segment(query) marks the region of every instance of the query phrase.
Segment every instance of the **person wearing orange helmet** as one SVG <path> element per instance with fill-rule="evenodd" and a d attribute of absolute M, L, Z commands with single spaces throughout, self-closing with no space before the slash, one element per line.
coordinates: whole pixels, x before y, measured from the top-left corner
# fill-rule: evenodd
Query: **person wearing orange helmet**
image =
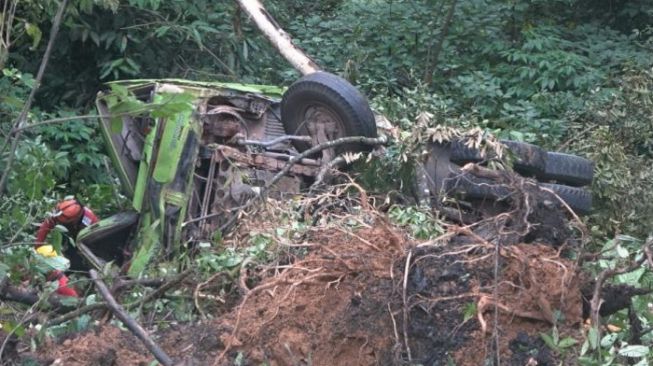
<path fill-rule="evenodd" d="M 53 213 L 44 221 L 40 225 L 36 235 L 35 249 L 42 255 L 48 256 L 52 254 L 57 255 L 51 248 L 44 250 L 46 246 L 45 241 L 50 231 L 58 225 L 64 226 L 67 230 L 67 235 L 74 240 L 79 232 L 84 228 L 97 222 L 99 218 L 87 207 L 83 206 L 80 202 L 73 198 L 67 198 L 57 204 Z M 64 296 L 77 297 L 78 295 L 74 289 L 68 286 L 68 277 L 60 270 L 54 270 L 48 274 L 47 278 L 51 281 L 58 280 L 58 286 L 57 293 Z"/>

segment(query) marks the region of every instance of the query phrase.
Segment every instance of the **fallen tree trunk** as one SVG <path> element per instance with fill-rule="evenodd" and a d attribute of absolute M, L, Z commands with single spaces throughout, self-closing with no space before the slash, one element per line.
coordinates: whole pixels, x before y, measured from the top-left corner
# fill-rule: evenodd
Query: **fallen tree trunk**
<path fill-rule="evenodd" d="M 285 32 L 264 7 L 259 0 L 236 0 L 241 9 L 252 19 L 257 27 L 287 61 L 302 75 L 306 75 L 320 71 L 320 67 L 302 50 L 294 44 L 289 34 Z M 384 116 L 375 112 L 375 118 L 377 127 L 383 130 L 390 136 L 397 137 L 398 133 L 397 129 L 393 127 L 389 120 Z"/>
<path fill-rule="evenodd" d="M 291 65 L 303 75 L 310 74 L 321 70 L 316 63 L 300 49 L 294 45 L 291 38 L 278 24 L 262 5 L 259 0 L 236 0 L 239 5 L 251 18 L 262 33 Z"/>
<path fill-rule="evenodd" d="M 21 288 L 12 285 L 8 283 L 8 279 L 6 277 L 0 281 L 0 301 L 10 301 L 29 305 L 33 305 L 43 300 L 42 299 L 38 292 L 34 290 Z M 51 307 L 59 311 L 68 309 L 75 306 L 74 304 L 68 305 L 63 304 L 59 295 L 51 294 L 46 301 Z"/>

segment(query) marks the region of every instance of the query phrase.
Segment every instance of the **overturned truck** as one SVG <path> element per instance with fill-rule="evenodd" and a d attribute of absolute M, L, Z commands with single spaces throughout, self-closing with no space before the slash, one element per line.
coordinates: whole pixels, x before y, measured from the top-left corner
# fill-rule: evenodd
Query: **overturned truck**
<path fill-rule="evenodd" d="M 128 80 L 114 83 L 144 104 L 165 104 L 167 96 L 178 94 L 190 95 L 192 108 L 157 117 L 140 112 L 116 113 L 115 104 L 121 101 L 112 92 L 100 93 L 97 102 L 104 137 L 125 193 L 131 200 L 132 210 L 108 218 L 80 233 L 78 240 L 103 259 L 126 262 L 125 253 L 134 253 L 130 261 L 129 275 L 139 275 L 153 258 L 178 252 L 183 246 L 193 242 L 210 241 L 233 224 L 236 212 L 265 189 L 277 197 L 295 193 L 310 185 L 325 167 L 342 152 L 369 150 L 374 143 L 379 143 L 374 116 L 364 96 L 343 78 L 324 72 L 316 72 L 303 77 L 286 90 L 272 86 L 225 83 L 206 83 L 181 80 Z M 491 158 L 460 142 L 431 144 L 431 154 L 418 173 L 421 194 L 437 206 L 438 197 L 456 195 L 466 200 L 500 201 L 510 195 L 509 191 L 492 181 L 470 173 L 461 167 L 467 162 L 481 163 Z M 515 157 L 514 169 L 519 173 L 543 181 L 542 185 L 557 194 L 569 206 L 580 213 L 590 211 L 591 195 L 583 186 L 591 183 L 593 167 L 591 161 L 571 155 L 544 151 L 538 147 L 520 142 L 504 141 Z M 301 154 L 318 145 L 351 136 L 361 136 L 361 140 L 323 149 L 319 153 Z M 115 243 L 131 243 L 128 251 L 115 249 Z M 283 177 L 273 177 L 283 171 Z"/>
<path fill-rule="evenodd" d="M 132 201 L 132 211 L 114 216 L 84 230 L 77 239 L 103 259 L 124 262 L 122 251 L 108 250 L 108 243 L 131 241 L 139 245 L 132 248 L 135 253 L 129 271 L 133 275 L 138 275 L 155 255 L 176 253 L 184 243 L 210 240 L 227 228 L 235 210 L 260 193 L 261 189 L 271 185 L 274 176 L 288 165 L 287 174 L 274 181 L 275 187 L 270 193 L 279 196 L 296 193 L 315 178 L 324 164 L 341 152 L 368 149 L 370 145 L 352 142 L 301 157 L 300 153 L 320 144 L 346 137 L 357 136 L 374 139 L 377 133 L 373 115 L 364 96 L 343 79 L 331 74 L 320 72 L 300 79 L 286 91 L 270 86 L 218 83 L 204 83 L 179 80 L 131 80 L 117 83 L 144 104 L 165 103 L 165 95 L 184 93 L 192 96 L 192 109 L 159 118 L 137 112 L 118 114 L 112 108 L 121 101 L 110 93 L 98 95 L 97 105 L 102 121 L 102 131 L 125 193 Z"/>

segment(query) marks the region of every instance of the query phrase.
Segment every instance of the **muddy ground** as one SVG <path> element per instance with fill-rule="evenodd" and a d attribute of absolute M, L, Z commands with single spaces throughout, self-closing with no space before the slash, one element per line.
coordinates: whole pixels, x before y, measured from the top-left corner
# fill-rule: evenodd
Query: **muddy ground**
<path fill-rule="evenodd" d="M 157 341 L 174 360 L 194 365 L 468 365 L 494 364 L 498 359 L 502 365 L 558 365 L 562 360 L 544 345 L 539 333 L 550 332 L 554 323 L 562 335 L 578 338 L 582 314 L 580 285 L 573 262 L 561 257 L 553 246 L 534 243 L 499 246 L 480 237 L 471 229 L 452 226 L 442 239 L 420 244 L 408 239 L 407 233 L 378 216 L 373 222 L 351 231 L 329 228 L 312 230 L 304 242 L 308 253 L 283 266 L 249 271 L 243 281 L 242 295 L 231 307 L 213 319 L 194 324 L 176 325 L 153 334 Z M 113 325 L 103 324 L 85 333 L 52 342 L 35 353 L 23 352 L 20 358 L 46 365 L 149 365 L 153 358 L 132 334 Z"/>

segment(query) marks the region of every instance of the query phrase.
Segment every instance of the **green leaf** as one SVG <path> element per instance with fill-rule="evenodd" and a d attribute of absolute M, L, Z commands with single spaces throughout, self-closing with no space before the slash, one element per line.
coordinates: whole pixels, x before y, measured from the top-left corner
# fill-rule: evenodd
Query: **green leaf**
<path fill-rule="evenodd" d="M 132 59 L 128 57 L 126 57 L 125 60 L 129 66 L 133 69 L 133 71 L 137 73 L 140 72 L 140 66 Z"/>
<path fill-rule="evenodd" d="M 116 115 L 127 114 L 142 111 L 144 107 L 143 103 L 139 101 L 134 98 L 127 98 L 127 99 L 120 101 L 116 104 L 110 108 L 111 114 Z"/>
<path fill-rule="evenodd" d="M 467 321 L 473 317 L 477 314 L 477 306 L 476 302 L 471 302 L 466 304 L 463 313 L 464 317 L 463 319 L 463 323 Z"/>
<path fill-rule="evenodd" d="M 98 46 L 100 45 L 100 39 L 97 33 L 92 31 L 89 34 L 94 43 Z"/>
<path fill-rule="evenodd" d="M 221 230 L 219 230 L 219 229 L 215 231 L 213 237 L 213 243 L 217 244 L 215 245 L 220 245 L 222 242 L 223 238 Z"/>
<path fill-rule="evenodd" d="M 2 262 L 0 262 L 0 280 L 4 279 L 4 278 L 10 270 L 10 267 L 4 263 Z"/>
<path fill-rule="evenodd" d="M 73 307 L 77 305 L 79 303 L 79 299 L 75 297 L 71 297 L 65 296 L 60 299 L 61 304 L 65 307 Z"/>
<path fill-rule="evenodd" d="M 120 52 L 124 52 L 126 48 L 128 40 L 126 36 L 123 36 L 121 40 L 120 47 Z"/>
<path fill-rule="evenodd" d="M 557 350 L 558 348 L 557 344 L 556 344 L 551 336 L 545 333 L 540 333 L 540 336 L 547 346 L 549 348 L 553 350 Z"/>
<path fill-rule="evenodd" d="M 2 326 L 0 329 L 4 330 L 7 334 L 13 332 L 14 336 L 21 337 L 25 334 L 25 330 L 22 324 L 18 324 L 8 321 L 10 322 L 0 323 Z"/>
<path fill-rule="evenodd" d="M 572 346 L 578 343 L 579 342 L 575 339 L 570 337 L 565 337 L 567 338 L 562 339 L 558 344 L 559 347 L 564 349 Z"/>
<path fill-rule="evenodd" d="M 620 245 L 617 245 L 615 249 L 617 254 L 620 258 L 628 258 L 630 254 L 629 253 L 627 249 Z"/>
<path fill-rule="evenodd" d="M 603 338 L 600 343 L 601 347 L 607 349 L 613 346 L 614 342 L 618 339 L 618 333 L 610 333 L 603 337 Z"/>
<path fill-rule="evenodd" d="M 59 254 L 63 253 L 62 252 L 62 250 L 63 236 L 62 231 L 57 230 L 53 230 L 55 231 L 52 231 L 48 238 L 50 239 L 49 244 L 53 246 L 54 250 Z"/>
<path fill-rule="evenodd" d="M 197 44 L 200 49 L 203 49 L 202 37 L 201 36 L 197 29 L 193 28 L 191 30 L 191 34 L 193 38 Z"/>
<path fill-rule="evenodd" d="M 589 344 L 588 340 L 585 340 L 581 348 L 580 355 L 582 356 L 586 354 L 589 349 Z"/>
<path fill-rule="evenodd" d="M 634 358 L 643 357 L 647 355 L 648 355 L 649 351 L 650 350 L 648 346 L 638 345 L 628 345 L 628 346 L 621 348 L 618 353 L 623 356 L 628 357 Z"/>
<path fill-rule="evenodd" d="M 162 37 L 167 33 L 170 28 L 170 26 L 161 26 L 154 31 L 154 33 L 157 38 L 161 38 Z"/>
<path fill-rule="evenodd" d="M 42 33 L 39 27 L 31 23 L 26 22 L 24 23 L 25 27 L 25 31 L 27 35 L 31 37 L 32 41 L 32 45 L 30 46 L 30 50 L 35 50 L 39 43 L 42 38 Z"/>
<path fill-rule="evenodd" d="M 89 314 L 83 314 L 75 320 L 74 324 L 75 328 L 75 331 L 80 332 L 85 330 L 88 329 L 92 319 Z"/>
<path fill-rule="evenodd" d="M 593 350 L 596 350 L 599 344 L 599 333 L 596 327 L 595 328 L 594 326 L 589 329 L 588 334 L 588 340 L 590 344 L 590 348 Z"/>
<path fill-rule="evenodd" d="M 129 98 L 130 94 L 128 89 L 126 86 L 118 84 L 110 84 L 111 92 L 115 95 L 119 97 L 119 99 Z"/>
<path fill-rule="evenodd" d="M 162 102 L 152 105 L 153 109 L 150 115 L 154 118 L 168 118 L 180 113 L 192 111 L 194 107 L 192 102 L 195 98 L 192 94 L 186 93 L 161 93 L 162 97 Z"/>
<path fill-rule="evenodd" d="M 646 272 L 646 268 L 642 267 L 634 271 L 620 275 L 616 277 L 616 280 L 621 283 L 626 284 L 633 286 L 637 286 L 638 285 L 640 280 L 645 273 Z"/>
<path fill-rule="evenodd" d="M 49 257 L 45 257 L 39 254 L 35 253 L 34 255 L 35 259 L 35 265 L 38 270 L 43 273 L 48 273 L 54 270 L 64 271 L 68 269 L 70 265 L 69 260 L 63 256 Z"/>

